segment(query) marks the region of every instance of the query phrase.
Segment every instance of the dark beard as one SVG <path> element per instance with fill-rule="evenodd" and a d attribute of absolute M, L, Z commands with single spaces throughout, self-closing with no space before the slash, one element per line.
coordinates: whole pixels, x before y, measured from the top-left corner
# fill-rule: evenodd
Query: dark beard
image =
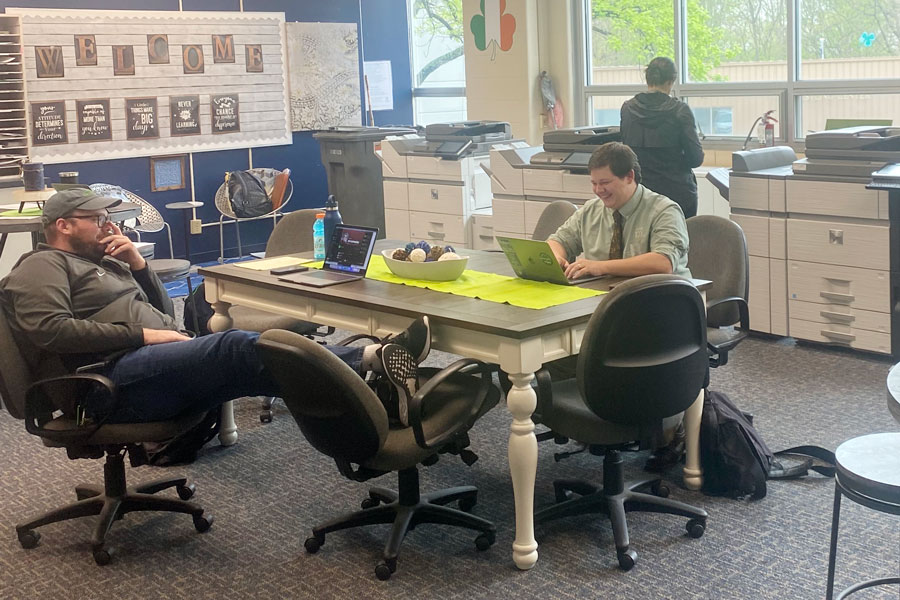
<path fill-rule="evenodd" d="M 72 238 L 69 242 L 75 253 L 80 256 L 99 264 L 105 254 L 105 248 L 96 242 L 85 242 L 76 238 Z"/>

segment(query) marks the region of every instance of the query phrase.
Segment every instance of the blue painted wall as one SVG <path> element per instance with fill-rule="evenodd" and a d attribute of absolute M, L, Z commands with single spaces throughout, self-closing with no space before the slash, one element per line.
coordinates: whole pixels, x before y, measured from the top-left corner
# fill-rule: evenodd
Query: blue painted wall
<path fill-rule="evenodd" d="M 356 23 L 361 32 L 360 60 L 392 60 L 394 110 L 375 112 L 376 125 L 411 124 L 412 118 L 411 78 L 408 47 L 398 41 L 408 37 L 406 0 L 331 0 L 319 2 L 291 0 L 244 0 L 244 12 L 284 12 L 287 21 Z M 58 181 L 59 171 L 78 171 L 82 183 L 104 182 L 118 185 L 135 192 L 158 207 L 171 226 L 176 255 L 184 256 L 184 235 L 183 214 L 165 209 L 164 204 L 192 199 L 190 188 L 164 192 L 150 192 L 150 158 L 138 158 L 45 165 L 45 173 L 53 181 Z M 319 145 L 310 132 L 294 132 L 292 145 L 252 148 L 253 165 L 257 167 L 290 168 L 295 192 L 288 206 L 292 210 L 323 205 L 327 194 L 326 172 L 321 162 Z M 193 153 L 195 199 L 206 204 L 196 212 L 204 224 L 218 222 L 219 214 L 212 201 L 226 171 L 248 169 L 250 157 L 247 149 Z M 10 6 L 32 8 L 178 10 L 178 0 L 0 0 L 0 10 Z M 202 234 L 190 236 L 191 254 L 193 262 L 213 261 L 219 254 L 219 227 L 205 227 Z M 244 253 L 263 250 L 272 226 L 270 220 L 241 224 L 241 237 Z M 207 10 L 222 11 L 239 10 L 239 0 L 182 0 L 185 11 Z M 225 227 L 226 255 L 236 255 L 236 238 L 233 224 Z M 158 256 L 165 256 L 168 251 L 164 234 L 153 234 L 143 238 L 157 243 Z"/>

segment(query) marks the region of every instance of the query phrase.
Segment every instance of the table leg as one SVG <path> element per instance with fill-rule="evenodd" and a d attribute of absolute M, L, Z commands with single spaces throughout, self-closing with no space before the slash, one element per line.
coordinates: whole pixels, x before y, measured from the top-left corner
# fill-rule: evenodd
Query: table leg
<path fill-rule="evenodd" d="M 702 485 L 702 470 L 700 462 L 699 438 L 705 390 L 701 389 L 695 401 L 685 412 L 684 418 L 685 428 L 685 449 L 686 455 L 683 473 L 683 480 L 686 487 L 691 490 L 699 490 Z"/>
<path fill-rule="evenodd" d="M 234 419 L 233 402 L 230 401 L 223 404 L 221 408 L 220 419 L 220 430 L 218 435 L 221 445 L 228 446 L 235 444 L 238 437 L 236 424 Z M 226 331 L 232 328 L 233 321 L 229 313 L 230 303 L 219 301 L 211 303 L 214 309 L 214 313 L 209 322 L 210 331 L 217 332 Z"/>
<path fill-rule="evenodd" d="M 509 440 L 508 457 L 515 501 L 516 535 L 513 545 L 513 560 L 517 567 L 524 570 L 532 568 L 538 560 L 537 544 L 534 537 L 533 506 L 537 464 L 537 442 L 531 417 L 536 408 L 537 396 L 530 384 L 534 377 L 533 373 L 509 374 L 512 387 L 507 395 L 507 407 L 513 418 Z"/>

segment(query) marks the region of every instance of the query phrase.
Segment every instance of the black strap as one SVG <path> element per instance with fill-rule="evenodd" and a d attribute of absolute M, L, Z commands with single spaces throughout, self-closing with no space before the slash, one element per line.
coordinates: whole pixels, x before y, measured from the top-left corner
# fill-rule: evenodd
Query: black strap
<path fill-rule="evenodd" d="M 804 462 L 797 466 L 785 470 L 776 460 L 768 476 L 773 479 L 798 477 L 806 474 L 809 469 L 827 477 L 833 477 L 835 472 L 836 459 L 833 452 L 821 447 L 809 445 L 802 445 L 775 452 L 774 456 L 791 455 L 809 457 Z M 823 462 L 824 465 L 813 464 L 813 459 Z"/>

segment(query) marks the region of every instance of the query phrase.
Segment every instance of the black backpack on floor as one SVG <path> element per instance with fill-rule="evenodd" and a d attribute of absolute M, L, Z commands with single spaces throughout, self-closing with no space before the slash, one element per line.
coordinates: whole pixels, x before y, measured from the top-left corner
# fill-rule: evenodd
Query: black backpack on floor
<path fill-rule="evenodd" d="M 226 174 L 226 190 L 231 207 L 235 215 L 239 218 L 252 218 L 270 213 L 273 209 L 272 203 L 265 189 L 265 185 L 261 179 L 249 171 L 234 171 Z"/>
<path fill-rule="evenodd" d="M 700 455 L 703 472 L 703 492 L 709 495 L 739 497 L 748 496 L 752 499 L 764 498 L 767 492 L 766 482 L 774 460 L 773 454 L 752 424 L 752 416 L 742 411 L 723 393 L 707 390 L 705 394 L 700 433 Z"/>

